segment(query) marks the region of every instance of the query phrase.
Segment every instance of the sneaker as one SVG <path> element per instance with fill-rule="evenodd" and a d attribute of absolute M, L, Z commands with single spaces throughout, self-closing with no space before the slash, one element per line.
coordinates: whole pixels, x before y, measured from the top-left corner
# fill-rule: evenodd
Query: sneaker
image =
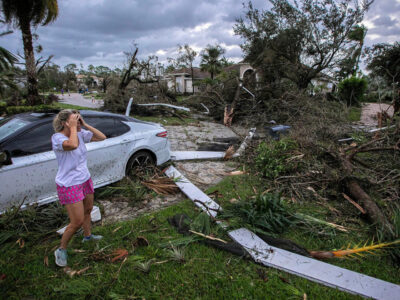
<path fill-rule="evenodd" d="M 59 248 L 54 252 L 55 258 L 55 262 L 59 267 L 63 267 L 67 266 L 67 251 L 68 250 Z"/>
<path fill-rule="evenodd" d="M 82 242 L 95 241 L 97 241 L 103 238 L 103 236 L 99 235 L 95 235 L 91 234 L 90 236 L 86 237 L 83 238 Z"/>

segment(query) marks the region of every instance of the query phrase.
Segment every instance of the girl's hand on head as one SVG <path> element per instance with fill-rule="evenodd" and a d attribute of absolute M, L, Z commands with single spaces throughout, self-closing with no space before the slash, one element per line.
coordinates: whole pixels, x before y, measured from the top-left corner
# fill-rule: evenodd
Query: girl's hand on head
<path fill-rule="evenodd" d="M 74 127 L 76 128 L 78 124 L 79 116 L 78 114 L 71 114 L 70 117 L 69 117 L 67 122 L 65 123 L 68 128 L 72 128 Z"/>

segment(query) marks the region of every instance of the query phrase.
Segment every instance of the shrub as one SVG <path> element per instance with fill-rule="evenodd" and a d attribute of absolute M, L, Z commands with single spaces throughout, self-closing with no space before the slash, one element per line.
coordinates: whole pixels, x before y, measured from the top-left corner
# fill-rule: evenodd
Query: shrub
<path fill-rule="evenodd" d="M 8 106 L 6 109 L 7 114 L 10 115 L 16 114 L 33 111 L 39 112 L 42 111 L 54 110 L 54 107 L 50 105 L 42 104 L 43 105 L 33 106 Z"/>
<path fill-rule="evenodd" d="M 6 102 L 2 101 L 0 101 L 0 115 L 6 112 L 7 104 Z"/>
<path fill-rule="evenodd" d="M 294 165 L 293 163 L 287 160 L 289 157 L 292 150 L 296 148 L 296 144 L 292 139 L 287 138 L 277 141 L 272 141 L 269 143 L 263 142 L 259 145 L 257 150 L 256 165 L 257 169 L 267 178 L 273 179 L 283 174 L 288 172 L 293 169 Z"/>
<path fill-rule="evenodd" d="M 249 227 L 256 232 L 271 233 L 282 233 L 292 225 L 295 221 L 286 204 L 281 198 L 279 194 L 266 193 L 257 195 L 256 198 L 240 201 L 226 208 L 222 213 L 221 218 L 226 219 L 233 219 L 232 224 L 237 223 L 238 226 L 242 226 Z"/>
<path fill-rule="evenodd" d="M 346 102 L 347 106 L 355 105 L 359 105 L 359 103 L 363 100 L 364 94 L 367 89 L 367 80 L 363 78 L 359 78 L 354 76 L 349 78 L 348 78 L 341 81 L 338 86 L 338 93 L 341 100 Z"/>

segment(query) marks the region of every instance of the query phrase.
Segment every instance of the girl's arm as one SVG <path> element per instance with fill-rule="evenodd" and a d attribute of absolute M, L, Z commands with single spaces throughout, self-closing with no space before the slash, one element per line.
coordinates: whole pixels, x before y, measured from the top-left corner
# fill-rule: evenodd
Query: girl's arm
<path fill-rule="evenodd" d="M 106 139 L 106 136 L 99 130 L 95 128 L 94 127 L 87 124 L 82 117 L 81 115 L 79 121 L 80 119 L 82 126 L 83 126 L 93 133 L 93 135 L 91 139 L 91 143 L 93 141 L 102 141 Z"/>
<path fill-rule="evenodd" d="M 62 146 L 65 151 L 69 151 L 74 150 L 79 147 L 79 142 L 77 134 L 77 125 L 79 117 L 79 115 L 75 114 L 71 114 L 68 120 L 65 124 L 69 129 L 70 130 L 70 134 L 69 139 L 64 141 L 62 144 Z"/>

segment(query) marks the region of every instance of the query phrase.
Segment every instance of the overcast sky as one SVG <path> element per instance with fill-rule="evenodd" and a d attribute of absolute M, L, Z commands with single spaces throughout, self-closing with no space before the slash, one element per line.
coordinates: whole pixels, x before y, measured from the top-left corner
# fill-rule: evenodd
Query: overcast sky
<path fill-rule="evenodd" d="M 98 65 L 104 65 L 112 68 L 122 66 L 124 61 L 124 51 L 131 50 L 134 41 L 139 47 L 139 53 L 142 58 L 151 55 L 157 55 L 161 62 L 166 62 L 166 57 L 176 57 L 177 45 L 187 43 L 198 52 L 209 44 L 221 44 L 226 50 L 226 57 L 234 61 L 240 61 L 242 57 L 239 37 L 235 36 L 232 29 L 236 19 L 244 14 L 242 0 L 148 0 L 144 1 L 132 0 L 59 0 L 59 17 L 55 22 L 45 27 L 39 27 L 36 31 L 39 36 L 38 44 L 42 45 L 44 50 L 40 55 L 46 57 L 50 54 L 54 54 L 53 62 L 62 66 L 70 63 L 83 64 L 86 68 L 89 64 Z M 375 0 L 363 23 L 369 28 L 365 45 L 370 46 L 375 43 L 400 41 L 400 0 Z M 14 33 L 0 38 L 0 45 L 15 53 L 23 53 L 20 31 L 14 29 Z M 254 6 L 261 9 L 267 7 L 269 1 L 263 0 L 252 0 Z"/>

